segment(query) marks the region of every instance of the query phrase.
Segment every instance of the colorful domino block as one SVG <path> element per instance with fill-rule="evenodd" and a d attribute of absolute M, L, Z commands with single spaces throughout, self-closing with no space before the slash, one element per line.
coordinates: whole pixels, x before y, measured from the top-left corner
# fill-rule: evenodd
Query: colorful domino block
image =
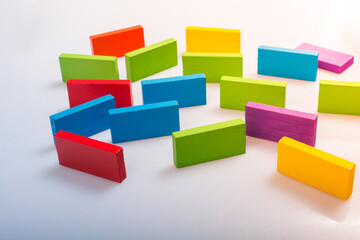
<path fill-rule="evenodd" d="M 72 133 L 87 137 L 95 134 L 105 130 L 109 128 L 109 118 L 108 113 L 109 109 L 115 108 L 115 101 L 114 97 L 110 95 L 107 95 L 85 103 L 50 116 L 50 120 L 53 134 L 54 135 L 61 130 L 67 131 Z"/>
<path fill-rule="evenodd" d="M 58 131 L 54 137 L 60 165 L 74 169 L 120 183 L 126 178 L 126 173 L 124 161 L 123 150 L 121 147 L 92 139 L 71 133 L 64 131 Z"/>
<path fill-rule="evenodd" d="M 342 199 L 346 200 L 352 195 L 355 168 L 355 164 L 351 162 L 322 151 L 290 138 L 284 137 L 278 142 L 278 150 L 277 171 L 283 174 L 335 196 Z"/>
<path fill-rule="evenodd" d="M 316 114 L 306 113 L 278 107 L 252 102 L 247 102 L 245 109 L 246 133 L 249 136 L 277 142 L 284 136 L 291 138 L 311 146 L 315 146 L 316 138 L 317 120 L 318 116 Z"/>
<path fill-rule="evenodd" d="M 110 127 L 112 142 L 116 143 L 151 138 L 169 135 L 173 132 L 179 130 L 179 109 L 177 101 L 167 101 L 165 102 L 155 103 L 135 106 L 109 110 Z"/>
<path fill-rule="evenodd" d="M 88 55 L 72 54 L 61 54 L 59 57 L 60 66 L 62 75 L 62 79 L 65 83 L 70 79 L 119 79 L 119 75 L 117 61 L 117 57 L 103 56 Z"/>
<path fill-rule="evenodd" d="M 144 35 L 143 28 L 140 24 L 136 26 L 122 29 L 105 33 L 90 36 L 91 45 L 93 54 L 96 55 L 112 56 L 121 57 L 127 53 L 143 47 L 145 46 L 144 39 Z"/>
<path fill-rule="evenodd" d="M 210 161 L 229 157 L 245 153 L 246 149 L 246 134 L 245 136 L 246 129 L 245 122 L 241 119 L 232 120 L 189 129 L 172 133 L 173 147 L 173 158 L 175 166 L 179 168 Z"/>
<path fill-rule="evenodd" d="M 228 76 L 222 76 L 220 83 L 220 107 L 223 108 L 241 110 L 245 110 L 245 105 L 249 102 L 256 102 L 270 105 L 280 107 L 285 107 L 286 93 L 286 82 L 263 80 L 254 79 L 250 79 Z"/>
<path fill-rule="evenodd" d="M 125 54 L 126 69 L 127 73 L 127 79 L 133 80 L 133 82 L 149 76 L 177 65 L 177 43 L 175 39 L 170 38 L 161 42 L 145 47 L 139 49 Z"/>
<path fill-rule="evenodd" d="M 183 66 L 183 74 L 185 75 L 203 73 L 205 74 L 207 82 L 220 82 L 220 78 L 224 75 L 243 77 L 243 57 L 241 53 L 197 53 L 187 52 L 182 54 Z"/>
<path fill-rule="evenodd" d="M 194 75 L 189 75 L 159 79 L 141 81 L 142 86 L 143 100 L 144 104 L 146 104 L 165 101 L 176 100 L 180 107 L 185 107 L 201 105 L 206 105 L 206 78 L 204 74 L 192 74 Z"/>
<path fill-rule="evenodd" d="M 199 52 L 222 53 L 241 53 L 241 47 L 240 42 L 241 38 L 241 34 L 240 30 L 232 29 L 213 28 L 201 27 L 188 26 L 186 29 L 186 42 L 187 52 Z"/>
<path fill-rule="evenodd" d="M 295 49 L 307 50 L 310 51 L 314 51 L 319 53 L 318 62 L 318 67 L 335 73 L 341 73 L 351 66 L 352 65 L 354 60 L 354 56 L 347 54 L 328 49 L 306 43 L 304 43 L 299 46 Z"/>
<path fill-rule="evenodd" d="M 280 77 L 311 81 L 316 81 L 317 72 L 318 64 L 318 52 L 301 50 L 295 49 L 290 49 L 273 47 L 265 46 L 260 46 L 258 49 L 258 74 Z"/>
<path fill-rule="evenodd" d="M 70 79 L 67 83 L 67 88 L 70 106 L 71 108 L 84 103 L 106 95 L 108 94 L 112 95 L 115 99 L 116 108 L 127 107 L 133 105 L 132 91 L 131 82 L 130 80 L 88 80 Z"/>

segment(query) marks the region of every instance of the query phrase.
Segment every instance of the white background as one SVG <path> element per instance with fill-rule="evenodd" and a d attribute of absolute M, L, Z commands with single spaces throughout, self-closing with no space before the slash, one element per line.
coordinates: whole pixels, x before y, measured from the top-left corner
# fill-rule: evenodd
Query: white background
<path fill-rule="evenodd" d="M 235 1 L 185 0 L 177 2 L 153 0 L 149 1 L 72 1 L 4 1 L 0 2 L 0 69 L 1 92 L 0 102 L 0 239 L 237 239 L 360 239 L 360 172 L 356 169 L 353 196 L 346 202 L 276 172 L 277 143 L 248 137 L 246 154 L 176 170 L 172 158 L 172 144 L 170 136 L 118 144 L 124 149 L 128 177 L 120 184 L 60 166 L 52 139 L 49 116 L 68 108 L 66 85 L 61 80 L 58 57 L 62 53 L 90 54 L 89 36 L 140 24 L 144 27 L 146 46 L 171 37 L 178 40 L 179 62 L 178 66 L 150 77 L 148 79 L 182 75 L 181 53 L 185 51 L 185 29 L 187 25 L 242 29 L 242 52 L 244 56 L 244 76 L 250 78 L 268 79 L 287 82 L 287 108 L 316 113 L 319 79 L 359 81 L 360 31 L 359 4 L 355 1 L 322 1 L 318 0 L 300 1 Z M 276 78 L 257 75 L 257 47 L 261 45 L 294 48 L 303 42 L 307 42 L 355 55 L 355 63 L 341 75 L 319 69 L 317 82 Z M 360 164 L 360 116 L 319 114 L 317 148 Z M 219 108 L 219 84 L 207 84 L 207 106 L 180 109 L 181 130 L 189 128 L 236 118 L 244 118 L 244 112 Z M 135 104 L 142 104 L 140 80 L 133 84 Z M 119 58 L 120 78 L 126 78 L 124 58 Z M 110 131 L 93 136 L 97 139 L 110 142 Z"/>

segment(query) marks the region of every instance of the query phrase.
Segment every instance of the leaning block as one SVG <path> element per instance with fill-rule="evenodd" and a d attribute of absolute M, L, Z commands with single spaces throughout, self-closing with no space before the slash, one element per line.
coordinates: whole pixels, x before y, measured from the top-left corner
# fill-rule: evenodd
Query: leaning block
<path fill-rule="evenodd" d="M 137 140 L 170 135 L 175 131 L 179 131 L 179 112 L 178 103 L 175 101 L 168 101 L 164 102 L 141 105 L 123 108 L 109 110 L 110 120 L 110 126 L 112 142 L 116 143 Z"/>
<path fill-rule="evenodd" d="M 320 80 L 318 112 L 329 113 L 345 114 L 354 115 L 360 115 L 360 82 L 350 82 L 340 81 L 324 80 Z"/>
<path fill-rule="evenodd" d="M 180 107 L 185 107 L 201 105 L 206 105 L 206 78 L 204 74 L 192 74 L 194 75 L 189 75 L 159 79 L 142 81 L 141 83 L 142 85 L 143 101 L 145 105 L 146 104 L 165 101 L 176 100 Z"/>
<path fill-rule="evenodd" d="M 84 103 L 95 99 L 109 94 L 115 98 L 116 109 L 117 108 L 132 106 L 133 104 L 131 81 L 129 80 L 88 80 L 70 79 L 67 83 L 67 88 L 70 106 L 71 108 Z"/>
<path fill-rule="evenodd" d="M 175 39 L 170 38 L 161 42 L 145 47 L 139 49 L 125 54 L 126 69 L 127 73 L 127 79 L 133 80 L 133 82 L 149 76 L 167 69 L 173 67 L 177 65 L 177 43 Z"/>
<path fill-rule="evenodd" d="M 228 76 L 222 76 L 220 83 L 220 107 L 223 108 L 241 110 L 245 110 L 245 105 L 249 102 L 256 102 L 270 105 L 280 107 L 285 107 L 286 93 L 286 82 L 263 80 L 254 79 L 250 79 Z"/>
<path fill-rule="evenodd" d="M 295 49 L 297 49 L 320 52 L 319 53 L 318 60 L 318 67 L 335 73 L 341 73 L 351 66 L 352 65 L 354 60 L 354 56 L 347 54 L 328 49 L 306 43 L 304 43 L 299 46 Z"/>
<path fill-rule="evenodd" d="M 67 167 L 87 173 L 110 180 L 121 183 L 126 177 L 126 173 L 124 161 L 123 150 L 121 147 L 92 139 L 71 133 L 64 131 L 59 131 L 54 137 L 60 165 Z"/>
<path fill-rule="evenodd" d="M 258 74 L 280 77 L 311 81 L 316 81 L 317 72 L 318 64 L 318 52 L 301 50 L 295 49 L 290 49 L 273 47 L 265 46 L 260 46 L 258 49 Z"/>
<path fill-rule="evenodd" d="M 186 29 L 186 42 L 187 52 L 199 52 L 222 53 L 241 53 L 241 44 L 240 42 L 241 38 L 241 34 L 240 30 L 232 29 L 213 28 L 201 27 L 188 26 Z"/>
<path fill-rule="evenodd" d="M 284 137 L 278 142 L 278 150 L 277 171 L 283 174 L 293 178 L 344 200 L 348 199 L 352 193 L 355 168 L 355 164 L 351 162 L 322 151 L 297 141 L 290 138 Z"/>
<path fill-rule="evenodd" d="M 291 138 L 311 146 L 315 146 L 316 138 L 317 120 L 318 116 L 314 114 L 296 111 L 288 109 L 273 106 L 252 102 L 247 102 L 245 109 L 246 133 L 249 136 L 277 142 L 284 136 Z"/>
<path fill-rule="evenodd" d="M 118 66 L 116 57 L 104 56 L 87 55 L 71 54 L 61 54 L 59 57 L 60 66 L 62 75 L 62 79 L 65 83 L 70 79 L 119 79 Z"/>
<path fill-rule="evenodd" d="M 241 119 L 232 120 L 189 129 L 172 133 L 173 147 L 173 158 L 175 166 L 179 168 L 210 161 L 229 157 L 245 153 L 246 149 L 246 138 L 245 134 L 246 130 L 245 122 Z"/>
<path fill-rule="evenodd" d="M 93 54 L 96 55 L 112 56 L 121 57 L 125 55 L 125 53 L 130 52 L 145 46 L 144 40 L 144 36 L 143 27 L 140 25 L 131 27 L 109 32 L 90 36 L 91 45 Z"/>
<path fill-rule="evenodd" d="M 240 53 L 189 53 L 187 52 L 182 54 L 183 66 L 183 75 L 193 74 L 204 73 L 206 77 L 206 82 L 220 82 L 220 78 L 224 75 L 243 77 L 243 55 Z"/>

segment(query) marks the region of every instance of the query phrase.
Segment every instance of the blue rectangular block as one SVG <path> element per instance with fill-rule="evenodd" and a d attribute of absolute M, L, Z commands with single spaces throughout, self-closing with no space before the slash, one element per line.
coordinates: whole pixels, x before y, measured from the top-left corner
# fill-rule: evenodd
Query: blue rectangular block
<path fill-rule="evenodd" d="M 109 121 L 108 110 L 115 108 L 115 101 L 114 97 L 110 95 L 104 96 L 85 103 L 50 116 L 50 120 L 52 129 L 53 136 L 59 131 L 62 130 L 83 136 L 87 137 L 105 130 L 109 128 Z"/>
<path fill-rule="evenodd" d="M 258 74 L 280 77 L 297 79 L 301 80 L 316 81 L 317 72 L 318 66 L 318 52 L 302 50 L 281 48 L 265 46 L 260 46 L 258 49 Z"/>
<path fill-rule="evenodd" d="M 114 109 L 109 110 L 110 128 L 113 143 L 123 142 L 170 135 L 173 133 L 171 132 L 179 131 L 179 107 L 177 101 L 165 101 L 167 102 L 162 102 Z"/>
<path fill-rule="evenodd" d="M 144 104 L 146 104 L 165 101 L 176 100 L 180 107 L 185 107 L 201 105 L 206 105 L 206 78 L 204 74 L 193 74 L 191 75 L 187 75 L 175 77 L 166 78 L 150 80 L 143 81 L 141 82 L 142 86 L 143 100 Z"/>

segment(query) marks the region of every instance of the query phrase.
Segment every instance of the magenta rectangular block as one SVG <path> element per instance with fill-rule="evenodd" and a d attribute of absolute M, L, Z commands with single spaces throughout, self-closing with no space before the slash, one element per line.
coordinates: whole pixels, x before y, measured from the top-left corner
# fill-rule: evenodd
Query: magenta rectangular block
<path fill-rule="evenodd" d="M 246 135 L 272 141 L 278 142 L 281 138 L 285 136 L 307 144 L 311 146 L 315 146 L 316 139 L 317 119 L 317 115 L 273 106 L 252 102 L 248 102 L 245 109 Z"/>
<path fill-rule="evenodd" d="M 296 49 L 306 50 L 319 52 L 318 61 L 318 68 L 324 69 L 333 72 L 337 73 L 341 73 L 351 66 L 352 65 L 354 60 L 354 56 L 347 54 L 328 49 L 306 43 L 304 43 L 299 46 Z"/>

